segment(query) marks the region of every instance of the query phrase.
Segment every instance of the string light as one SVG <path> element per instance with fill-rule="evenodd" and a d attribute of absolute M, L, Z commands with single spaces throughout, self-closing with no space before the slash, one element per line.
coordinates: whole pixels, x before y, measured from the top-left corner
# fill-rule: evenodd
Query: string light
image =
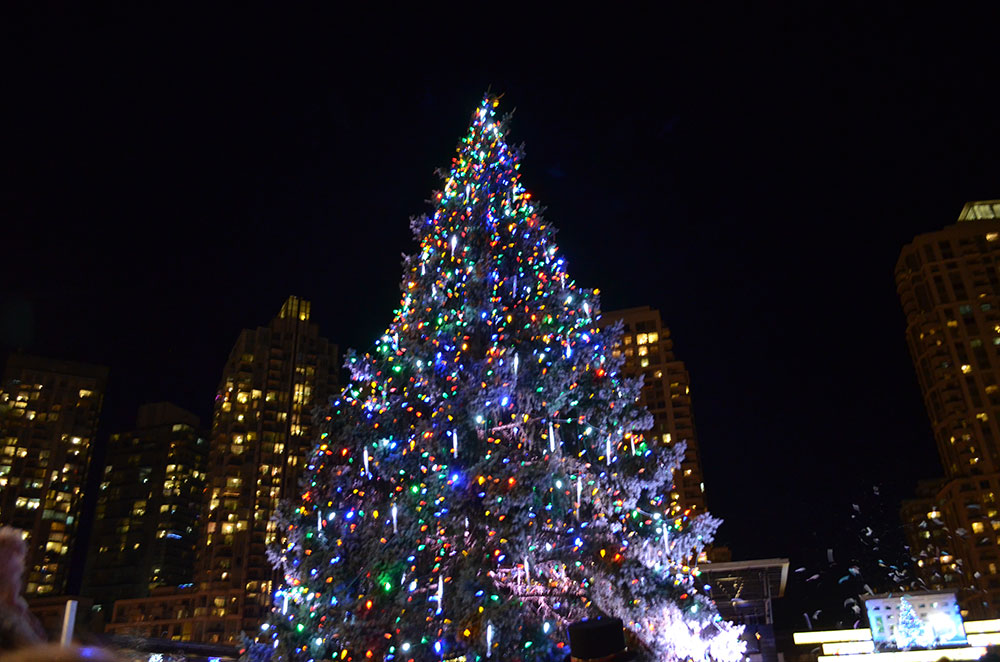
<path fill-rule="evenodd" d="M 550 226 L 520 181 L 519 154 L 505 142 L 506 124 L 494 116 L 498 100 L 488 96 L 476 111 L 440 191 L 433 194 L 433 214 L 411 222 L 418 249 L 405 260 L 400 303 L 387 330 L 368 352 L 348 355 L 351 382 L 326 410 L 325 446 L 315 448 L 302 481 L 301 501 L 280 512 L 275 528 L 285 582 L 274 598 L 282 601 L 262 633 L 270 648 L 296 662 L 319 660 L 409 662 L 498 656 L 537 661 L 566 657 L 566 623 L 614 607 L 658 660 L 676 657 L 737 662 L 739 630 L 721 625 L 710 599 L 695 581 L 697 553 L 710 541 L 718 520 L 675 510 L 669 496 L 678 458 L 642 435 L 653 420 L 638 404 L 640 384 L 622 376 L 621 327 L 601 328 L 599 292 L 579 287 L 570 277 Z M 627 435 L 632 454 L 614 457 Z M 386 533 L 384 513 L 390 512 L 393 536 Z M 406 524 L 400 534 L 398 510 L 405 509 Z M 672 642 L 659 632 L 690 640 Z"/>

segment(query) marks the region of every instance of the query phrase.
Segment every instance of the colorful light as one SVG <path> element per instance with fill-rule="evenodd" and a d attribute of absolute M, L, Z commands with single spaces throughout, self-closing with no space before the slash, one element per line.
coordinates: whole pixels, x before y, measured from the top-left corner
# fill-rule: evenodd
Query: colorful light
<path fill-rule="evenodd" d="M 719 522 L 670 511 L 671 473 L 680 461 L 674 451 L 643 440 L 652 418 L 638 406 L 639 384 L 620 375 L 624 359 L 614 353 L 622 328 L 601 328 L 599 291 L 581 288 L 569 277 L 552 228 L 520 183 L 519 154 L 505 142 L 506 125 L 495 118 L 496 99 L 486 98 L 476 112 L 440 191 L 433 194 L 433 214 L 411 222 L 418 249 L 405 259 L 400 303 L 388 328 L 368 352 L 347 357 L 352 381 L 327 410 L 324 448 L 312 454 L 299 504 L 292 504 L 275 523 L 285 581 L 281 614 L 273 614 L 269 634 L 295 662 L 363 657 L 394 662 L 491 658 L 493 654 L 533 661 L 566 656 L 559 634 L 568 622 L 606 609 L 628 620 L 657 659 L 668 659 L 682 648 L 655 633 L 691 618 L 706 627 L 718 618 L 707 596 L 694 585 L 691 565 Z M 703 649 L 693 645 L 683 649 L 695 661 Z M 627 436 L 632 453 L 615 457 Z M 384 512 L 390 512 L 393 536 L 386 533 Z M 672 521 L 676 532 L 670 544 L 665 530 Z M 702 638 L 700 627 L 688 627 L 689 636 Z M 716 662 L 734 662 L 739 658 L 720 655 Z M 405 525 L 399 529 L 399 509 L 405 509 Z M 725 629 L 726 642 L 739 635 Z"/>

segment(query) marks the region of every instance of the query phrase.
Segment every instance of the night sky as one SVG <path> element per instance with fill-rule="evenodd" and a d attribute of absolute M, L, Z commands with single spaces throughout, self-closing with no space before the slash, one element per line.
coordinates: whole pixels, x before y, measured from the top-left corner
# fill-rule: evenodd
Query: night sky
<path fill-rule="evenodd" d="M 900 248 L 915 235 L 953 223 L 966 200 L 1000 198 L 999 16 L 869 8 L 754 13 L 722 7 L 648 14 L 543 16 L 501 6 L 492 15 L 431 9 L 420 17 L 352 16 L 342 13 L 205 12 L 204 8 L 95 8 L 36 3 L 3 11 L 0 123 L 0 349 L 102 363 L 112 369 L 101 434 L 131 426 L 139 403 L 168 399 L 208 419 L 221 368 L 240 329 L 268 323 L 289 293 L 310 299 L 321 332 L 343 347 L 368 348 L 389 322 L 398 298 L 401 253 L 413 250 L 407 218 L 422 212 L 485 90 L 503 93 L 501 111 L 514 110 L 510 138 L 526 145 L 522 182 L 546 208 L 576 281 L 602 290 L 604 309 L 651 304 L 661 311 L 690 374 L 710 510 L 727 520 L 719 535 L 739 559 L 791 555 L 796 566 L 844 541 L 844 522 L 878 485 L 887 528 L 918 479 L 941 473 L 906 344 L 892 272 Z"/>

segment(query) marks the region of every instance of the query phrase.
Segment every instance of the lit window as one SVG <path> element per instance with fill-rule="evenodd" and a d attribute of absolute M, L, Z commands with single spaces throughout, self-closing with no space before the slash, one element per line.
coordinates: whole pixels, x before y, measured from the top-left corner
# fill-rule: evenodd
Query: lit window
<path fill-rule="evenodd" d="M 952 562 L 953 558 L 951 555 L 946 554 L 941 556 L 939 560 L 943 564 L 947 564 Z"/>
<path fill-rule="evenodd" d="M 971 365 L 967 364 L 963 364 L 962 366 L 961 364 L 961 370 L 963 374 L 967 374 L 971 372 Z"/>
<path fill-rule="evenodd" d="M 979 534 L 983 532 L 985 528 L 982 522 L 972 522 L 971 526 L 973 533 Z"/>
<path fill-rule="evenodd" d="M 986 240 L 991 242 L 997 240 L 999 234 L 995 232 L 991 232 L 986 234 Z"/>
<path fill-rule="evenodd" d="M 625 337 L 624 335 L 624 344 L 629 346 L 632 342 L 632 338 L 630 335 L 626 335 Z M 1000 333 L 1000 326 L 997 327 L 997 332 Z"/>
<path fill-rule="evenodd" d="M 658 341 L 658 333 L 654 332 L 648 334 L 648 342 L 650 343 L 654 343 Z"/>
<path fill-rule="evenodd" d="M 643 345 L 647 343 L 648 339 L 648 335 L 645 333 L 641 333 L 636 335 L 636 341 L 638 345 Z"/>
<path fill-rule="evenodd" d="M 638 355 L 641 356 L 647 356 L 648 354 L 648 347 L 646 346 L 640 346 L 638 349 Z"/>
<path fill-rule="evenodd" d="M 974 204 L 969 217 L 981 219 L 991 219 L 997 217 L 993 207 L 989 204 Z"/>
<path fill-rule="evenodd" d="M 649 363 L 649 359 L 646 357 L 644 357 L 640 359 L 640 363 L 641 367 L 648 367 Z"/>
<path fill-rule="evenodd" d="M 930 519 L 938 519 L 942 516 L 941 515 L 940 511 L 934 510 L 931 511 L 927 513 L 927 518 Z"/>
<path fill-rule="evenodd" d="M 985 412 L 981 412 L 976 415 L 977 416 L 975 417 L 981 421 L 985 422 L 989 420 L 988 414 L 985 413 Z"/>
<path fill-rule="evenodd" d="M 80 389 L 79 392 L 79 398 L 84 398 L 91 397 L 94 393 L 90 390 L 84 389 Z"/>

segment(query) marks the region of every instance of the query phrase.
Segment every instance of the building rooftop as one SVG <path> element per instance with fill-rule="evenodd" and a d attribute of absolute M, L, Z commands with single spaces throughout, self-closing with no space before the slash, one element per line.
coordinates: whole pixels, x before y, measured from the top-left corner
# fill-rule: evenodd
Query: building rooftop
<path fill-rule="evenodd" d="M 960 221 L 988 219 L 1000 219 L 1000 199 L 995 200 L 973 201 L 965 204 L 958 219 Z"/>
<path fill-rule="evenodd" d="M 718 603 L 720 598 L 735 601 L 748 601 L 778 598 L 783 596 L 788 577 L 789 559 L 776 558 L 701 564 L 698 568 L 707 578 L 712 587 L 713 596 Z"/>

